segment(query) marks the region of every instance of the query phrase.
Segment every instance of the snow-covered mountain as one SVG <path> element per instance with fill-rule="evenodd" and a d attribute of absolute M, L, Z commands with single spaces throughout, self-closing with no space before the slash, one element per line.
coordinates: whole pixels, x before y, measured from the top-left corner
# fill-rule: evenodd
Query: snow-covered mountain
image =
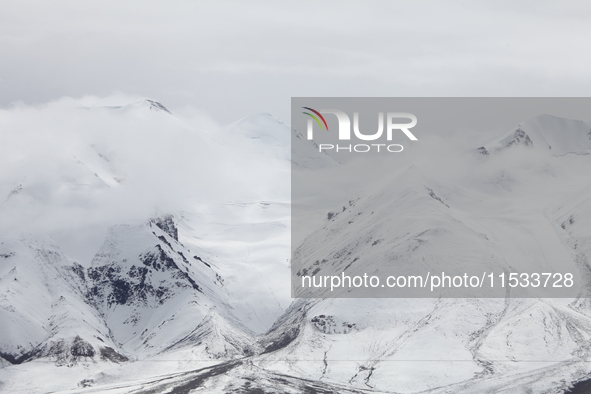
<path fill-rule="evenodd" d="M 164 105 L 149 99 L 122 105 L 73 106 L 55 103 L 26 115 L 32 119 L 45 118 L 23 135 L 2 134 L 8 146 L 20 149 L 19 157 L 4 158 L 12 169 L 0 178 L 0 190 L 6 197 L 0 204 L 3 221 L 0 226 L 1 272 L 0 286 L 2 319 L 0 345 L 0 390 L 32 392 L 50 387 L 74 387 L 89 376 L 113 376 L 130 363 L 158 361 L 175 364 L 169 369 L 141 368 L 155 375 L 247 356 L 260 352 L 254 333 L 266 331 L 289 303 L 288 293 L 282 298 L 277 284 L 256 289 L 243 281 L 271 277 L 277 271 L 286 273 L 289 250 L 289 177 L 269 188 L 274 173 L 289 173 L 289 128 L 264 113 L 244 120 L 244 125 L 206 131 L 195 128 L 193 120 L 174 116 Z M 55 378 L 55 386 L 21 384 L 13 377 L 24 374 L 28 383 L 46 367 Z M 22 121 L 21 114 L 7 111 L 5 118 L 17 128 Z M 243 156 L 255 158 L 264 153 L 269 155 L 262 160 L 249 160 L 249 170 L 241 170 Z M 252 140 L 257 127 L 269 140 Z M 44 132 L 57 134 L 57 140 L 44 140 Z M 248 179 L 245 175 L 252 169 L 260 175 Z M 236 179 L 237 190 L 224 184 Z M 258 170 L 273 163 L 272 171 Z M 284 141 L 277 147 L 273 140 Z"/>
<path fill-rule="evenodd" d="M 480 148 L 481 153 L 496 152 L 519 145 L 534 148 L 540 151 L 547 151 L 548 155 L 555 156 L 559 156 L 569 154 L 588 154 L 591 147 L 591 132 L 589 123 L 583 121 L 566 119 L 550 115 L 545 114 L 526 120 L 515 129 L 504 136 Z"/>
<path fill-rule="evenodd" d="M 290 166 L 304 171 L 337 171 L 345 165 L 322 153 L 295 130 L 267 114 L 255 115 L 214 131 L 204 131 L 154 101 L 66 109 L 58 124 L 72 118 L 72 132 L 59 149 L 35 140 L 26 159 L 10 156 L 14 170 L 0 179 L 2 225 L 0 235 L 0 392 L 84 392 L 141 393 L 172 392 L 467 393 L 561 393 L 590 376 L 591 305 L 588 301 L 591 227 L 590 124 L 544 115 L 523 122 L 505 134 L 467 150 L 456 149 L 451 160 L 416 159 L 376 177 L 368 187 L 340 194 L 338 203 L 326 210 L 321 203 L 302 215 L 310 224 L 295 238 L 301 269 L 318 273 L 360 269 L 376 274 L 393 262 L 422 270 L 435 269 L 439 260 L 472 262 L 475 269 L 571 271 L 584 280 L 577 299 L 519 298 L 321 298 L 289 300 Z M 47 120 L 57 109 L 33 114 Z M 14 148 L 26 149 L 15 135 Z M 49 122 L 46 129 L 55 133 L 58 126 Z M 47 165 L 31 165 L 32 156 Z M 291 133 L 299 146 L 290 148 Z M 98 132 L 80 131 L 83 124 Z"/>
<path fill-rule="evenodd" d="M 32 239 L 24 237 L 5 238 L 1 244 L 3 261 L 0 285 L 2 289 L 1 311 L 2 316 L 1 355 L 4 365 L 22 363 L 41 358 L 55 360 L 56 365 L 70 365 L 79 361 L 106 359 L 115 362 L 128 360 L 111 337 L 109 329 L 98 312 L 86 302 L 87 289 L 86 270 L 78 264 L 70 260 L 49 240 Z"/>
<path fill-rule="evenodd" d="M 453 167 L 454 173 L 441 169 L 447 162 L 435 160 L 431 165 L 410 163 L 407 167 L 379 180 L 370 190 L 343 196 L 342 203 L 329 212 L 320 228 L 309 235 L 296 251 L 299 273 L 325 275 L 348 271 L 379 275 L 393 265 L 403 273 L 406 266 L 421 272 L 454 269 L 454 264 L 466 262 L 477 271 L 506 270 L 510 272 L 571 272 L 583 281 L 578 299 L 348 299 L 344 298 L 302 300 L 289 309 L 265 339 L 269 346 L 279 343 L 287 345 L 258 359 L 260 367 L 284 373 L 349 384 L 357 388 L 391 392 L 486 392 L 561 393 L 573 382 L 588 377 L 591 330 L 588 307 L 590 229 L 585 219 L 589 212 L 590 128 L 587 123 L 543 115 L 524 122 L 513 131 L 472 152 L 457 152 L 462 167 Z M 343 289 L 341 296 L 352 290 Z"/>
<path fill-rule="evenodd" d="M 204 341 L 203 327 L 215 316 L 221 328 L 234 325 L 240 327 L 240 316 L 234 316 L 238 311 L 234 311 L 224 290 L 224 280 L 212 265 L 199 256 L 199 251 L 191 251 L 178 242 L 177 230 L 172 218 L 168 216 L 162 219 L 152 220 L 148 225 L 132 226 L 117 226 L 112 228 L 103 246 L 96 255 L 88 271 L 89 283 L 88 297 L 90 304 L 96 308 L 109 326 L 115 341 L 128 351 L 145 357 L 183 346 L 201 347 L 213 357 L 229 357 L 251 353 L 252 339 L 247 341 L 248 335 L 236 338 L 229 334 L 226 344 L 217 344 L 211 339 Z"/>

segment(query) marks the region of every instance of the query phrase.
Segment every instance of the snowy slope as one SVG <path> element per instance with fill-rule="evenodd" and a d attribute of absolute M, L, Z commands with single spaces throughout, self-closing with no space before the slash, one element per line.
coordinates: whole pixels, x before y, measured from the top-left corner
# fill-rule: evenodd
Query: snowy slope
<path fill-rule="evenodd" d="M 320 229 L 312 233 L 297 250 L 295 258 L 301 260 L 301 272 L 325 274 L 346 270 L 380 274 L 392 264 L 433 271 L 441 260 L 450 262 L 443 267 L 451 270 L 456 262 L 468 262 L 479 271 L 502 267 L 510 271 L 573 272 L 584 280 L 581 296 L 588 294 L 589 229 L 586 218 L 591 208 L 588 174 L 591 169 L 589 128 L 586 123 L 543 115 L 524 122 L 515 130 L 478 150 L 480 156 L 464 151 L 458 159 L 467 170 L 447 174 L 441 162 L 409 166 L 377 181 L 369 190 L 343 196 L 341 205 L 333 208 Z M 559 393 L 588 374 L 589 342 L 591 331 L 588 302 L 583 298 L 577 300 L 507 299 L 333 299 L 301 301 L 289 309 L 263 341 L 263 346 L 275 351 L 260 356 L 258 366 L 279 372 L 391 392 L 551 392 Z"/>
<path fill-rule="evenodd" d="M 38 239 L 24 238 L 8 240 L 5 236 L 2 246 L 3 251 L 2 278 L 0 284 L 2 288 L 2 331 L 0 349 L 2 358 L 12 364 L 16 364 L 40 358 L 47 358 L 59 365 L 68 365 L 79 361 L 106 360 L 118 362 L 127 360 L 111 337 L 109 329 L 97 311 L 86 302 L 87 283 L 85 270 L 82 266 L 67 259 L 57 246 L 48 240 L 44 242 Z"/>
<path fill-rule="evenodd" d="M 231 319 L 239 326 L 239 318 L 233 315 L 233 310 L 224 291 L 224 280 L 209 263 L 201 258 L 198 251 L 191 252 L 180 244 L 172 217 L 152 221 L 148 225 L 132 226 L 118 226 L 113 228 L 93 261 L 88 273 L 90 281 L 89 288 L 90 301 L 105 319 L 115 338 L 126 349 L 144 357 L 182 346 L 197 346 L 209 332 L 194 335 L 194 331 L 211 319 L 212 314 L 218 318 L 221 330 L 224 325 L 233 326 L 224 319 Z M 229 357 L 251 352 L 246 334 L 242 334 L 239 341 L 226 351 L 209 349 L 212 357 Z M 223 344 L 212 346 L 225 348 Z M 231 334 L 227 340 L 233 341 Z"/>
<path fill-rule="evenodd" d="M 534 147 L 541 151 L 547 151 L 548 155 L 559 156 L 567 154 L 588 154 L 591 147 L 591 129 L 587 123 L 582 121 L 566 119 L 550 115 L 539 115 L 524 122 L 515 129 L 499 139 L 485 145 L 480 149 L 482 153 L 487 152 L 498 152 L 514 146 L 525 146 Z"/>

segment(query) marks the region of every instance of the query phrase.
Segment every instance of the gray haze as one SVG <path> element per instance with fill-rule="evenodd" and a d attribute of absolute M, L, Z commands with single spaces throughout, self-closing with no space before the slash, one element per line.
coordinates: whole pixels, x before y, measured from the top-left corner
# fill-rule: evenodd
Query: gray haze
<path fill-rule="evenodd" d="M 77 98 L 86 95 L 105 96 L 120 93 L 152 98 L 178 112 L 187 107 L 198 108 L 222 124 L 259 112 L 268 112 L 289 122 L 289 97 L 294 96 L 588 96 L 591 86 L 591 53 L 589 49 L 591 3 L 584 1 L 401 1 L 302 1 L 282 2 L 260 1 L 163 1 L 131 0 L 122 2 L 2 0 L 0 17 L 0 107 L 21 101 L 30 104 L 46 102 L 66 96 Z"/>

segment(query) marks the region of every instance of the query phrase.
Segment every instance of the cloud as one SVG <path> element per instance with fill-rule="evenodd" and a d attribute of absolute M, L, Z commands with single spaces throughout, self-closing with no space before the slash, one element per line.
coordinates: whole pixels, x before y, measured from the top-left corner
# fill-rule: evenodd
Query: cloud
<path fill-rule="evenodd" d="M 225 124 L 257 112 L 270 112 L 286 121 L 289 117 L 289 97 L 296 96 L 586 96 L 591 83 L 588 72 L 591 56 L 583 50 L 591 29 L 586 21 L 591 13 L 591 6 L 578 2 L 492 2 L 438 1 L 404 2 L 371 1 L 359 2 L 249 2 L 179 1 L 166 4 L 154 1 L 129 1 L 110 4 L 92 0 L 82 3 L 62 0 L 50 3 L 27 0 L 5 4 L 0 19 L 0 49 L 4 56 L 0 68 L 0 104 L 5 105 L 20 100 L 30 103 L 43 103 L 66 95 L 78 97 L 88 94 L 104 96 L 121 91 L 162 100 L 174 109 L 186 105 L 198 107 Z"/>
<path fill-rule="evenodd" d="M 257 201 L 282 196 L 285 200 L 289 195 L 289 161 L 271 153 L 265 154 L 265 146 L 253 145 L 240 133 L 229 133 L 199 111 L 184 108 L 182 115 L 173 115 L 150 108 L 150 103 L 136 97 L 119 94 L 108 97 L 87 96 L 80 99 L 65 98 L 45 104 L 32 106 L 20 103 L 0 111 L 0 144 L 4 153 L 0 156 L 0 209 L 2 220 L 0 231 L 7 233 L 33 232 L 39 234 L 57 234 L 58 238 L 81 237 L 81 233 L 88 232 L 86 239 L 101 239 L 95 235 L 113 224 L 143 221 L 160 214 L 195 209 L 201 205 L 214 204 L 225 201 Z"/>

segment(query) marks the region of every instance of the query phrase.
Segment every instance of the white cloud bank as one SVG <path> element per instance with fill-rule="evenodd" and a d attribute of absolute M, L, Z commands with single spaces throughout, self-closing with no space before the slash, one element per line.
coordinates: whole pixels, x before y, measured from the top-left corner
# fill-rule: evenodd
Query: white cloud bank
<path fill-rule="evenodd" d="M 142 221 L 160 214 L 193 209 L 226 201 L 257 201 L 275 199 L 289 200 L 289 162 L 282 154 L 288 147 L 267 148 L 237 132 L 221 128 L 198 111 L 185 108 L 182 115 L 173 115 L 151 107 L 151 103 L 139 97 L 120 95 L 103 98 L 89 96 L 81 99 L 65 98 L 42 105 L 30 106 L 19 104 L 0 110 L 0 169 L 0 231 L 5 235 L 26 232 L 50 234 L 63 241 L 69 238 L 70 250 L 78 250 L 87 257 L 102 239 L 99 235 L 110 224 Z"/>

